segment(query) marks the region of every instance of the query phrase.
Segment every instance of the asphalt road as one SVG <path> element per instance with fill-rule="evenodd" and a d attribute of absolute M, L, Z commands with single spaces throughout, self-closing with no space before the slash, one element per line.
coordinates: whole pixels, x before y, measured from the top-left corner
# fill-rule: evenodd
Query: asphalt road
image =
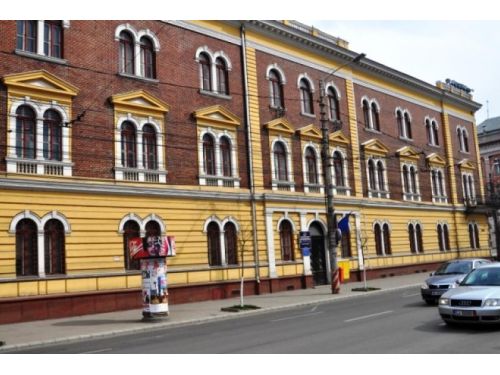
<path fill-rule="evenodd" d="M 23 350 L 17 353 L 83 353 L 104 354 L 121 353 L 144 354 L 190 354 L 251 353 L 266 354 L 270 353 L 309 354 L 399 354 L 496 353 L 500 352 L 500 328 L 448 327 L 441 320 L 435 307 L 426 305 L 421 299 L 417 287 L 401 290 L 364 296 L 363 298 L 343 299 L 328 303 L 270 313 L 262 313 L 215 322 L 174 328 L 161 329 L 153 333 L 117 336 L 97 340 Z"/>

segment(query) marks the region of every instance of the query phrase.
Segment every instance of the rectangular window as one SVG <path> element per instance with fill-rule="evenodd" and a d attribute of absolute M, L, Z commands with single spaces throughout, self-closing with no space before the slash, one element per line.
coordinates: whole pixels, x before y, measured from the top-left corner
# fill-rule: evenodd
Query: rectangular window
<path fill-rule="evenodd" d="M 25 20 L 21 21 L 17 21 L 17 35 L 16 48 L 22 50 L 35 53 L 37 52 L 37 21 L 31 20 L 28 21 Z"/>
<path fill-rule="evenodd" d="M 44 26 L 44 55 L 53 57 L 60 58 L 62 57 L 62 30 L 61 25 L 59 21 L 45 21 Z"/>

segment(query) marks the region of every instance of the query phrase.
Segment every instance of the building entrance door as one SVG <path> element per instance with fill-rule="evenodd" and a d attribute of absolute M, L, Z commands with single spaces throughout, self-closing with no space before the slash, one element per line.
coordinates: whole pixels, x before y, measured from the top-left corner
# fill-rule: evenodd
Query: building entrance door
<path fill-rule="evenodd" d="M 311 223 L 309 230 L 311 238 L 311 269 L 315 285 L 323 285 L 328 283 L 327 277 L 327 273 L 325 251 L 325 238 L 322 227 L 317 223 Z"/>

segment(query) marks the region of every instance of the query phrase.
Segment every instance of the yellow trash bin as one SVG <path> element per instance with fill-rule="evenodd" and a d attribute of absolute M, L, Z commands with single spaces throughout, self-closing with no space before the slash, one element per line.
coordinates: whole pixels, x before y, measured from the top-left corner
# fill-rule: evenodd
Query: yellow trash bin
<path fill-rule="evenodd" d="M 340 282 L 342 282 L 346 281 L 350 279 L 350 261 L 348 260 L 339 260 L 338 262 L 339 272 L 340 270 L 339 274 Z"/>

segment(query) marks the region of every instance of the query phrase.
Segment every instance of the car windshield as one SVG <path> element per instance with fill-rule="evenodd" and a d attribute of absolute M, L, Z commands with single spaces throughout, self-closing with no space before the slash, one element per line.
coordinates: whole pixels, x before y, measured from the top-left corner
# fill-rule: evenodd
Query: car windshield
<path fill-rule="evenodd" d="M 464 279 L 460 285 L 467 286 L 478 286 L 476 285 L 485 286 L 500 286 L 500 267 L 498 268 L 481 268 L 477 269 L 472 272 Z"/>
<path fill-rule="evenodd" d="M 435 275 L 459 274 L 466 274 L 472 270 L 472 262 L 449 262 L 451 263 L 446 263 L 440 266 L 435 273 Z"/>

